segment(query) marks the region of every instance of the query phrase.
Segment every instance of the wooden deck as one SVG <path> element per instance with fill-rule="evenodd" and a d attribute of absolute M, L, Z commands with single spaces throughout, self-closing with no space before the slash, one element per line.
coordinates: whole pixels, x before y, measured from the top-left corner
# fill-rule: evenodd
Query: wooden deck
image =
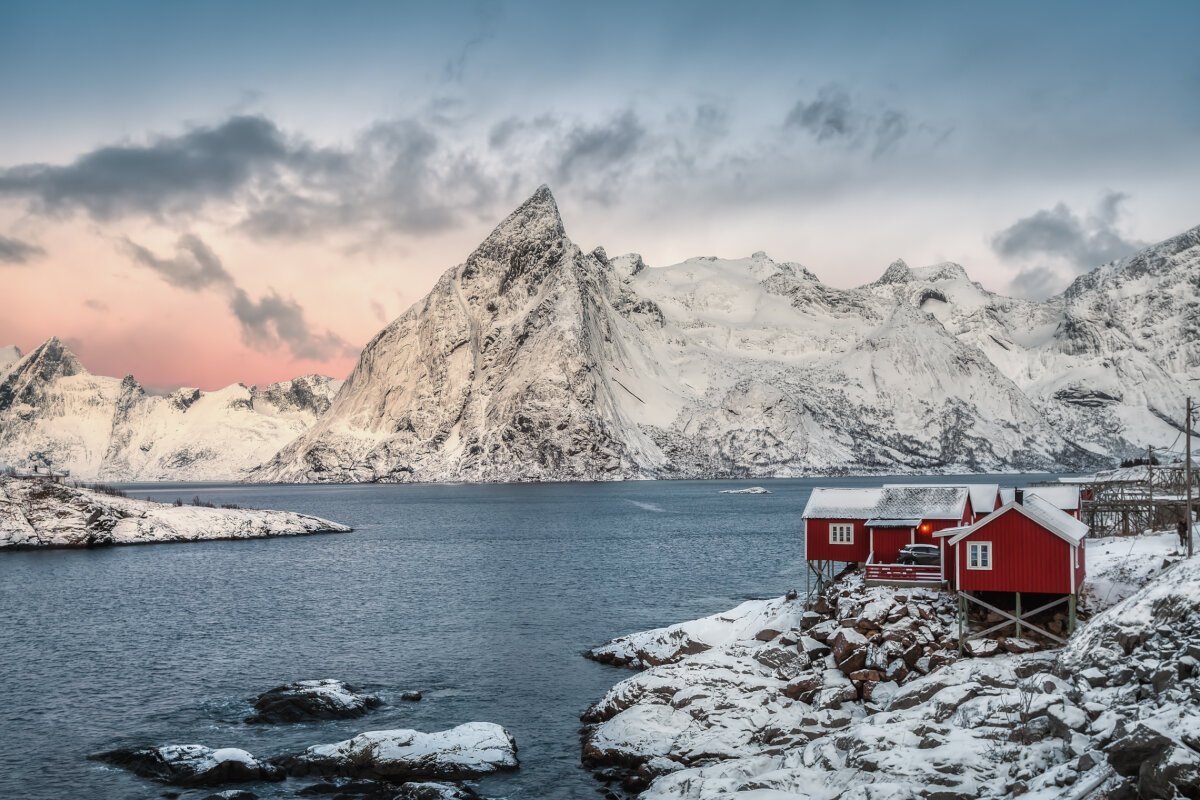
<path fill-rule="evenodd" d="M 922 565 L 908 565 L 876 563 L 873 552 L 865 565 L 865 580 L 867 585 L 888 585 L 941 587 L 943 581 L 940 566 Z"/>

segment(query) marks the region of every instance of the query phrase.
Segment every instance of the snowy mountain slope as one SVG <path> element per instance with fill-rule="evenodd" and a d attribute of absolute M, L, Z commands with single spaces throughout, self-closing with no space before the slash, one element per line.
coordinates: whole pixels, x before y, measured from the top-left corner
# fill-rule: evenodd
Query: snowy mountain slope
<path fill-rule="evenodd" d="M 372 339 L 325 417 L 253 475 L 259 480 L 581 480 L 636 476 L 645 465 L 661 461 L 661 454 L 627 414 L 628 391 L 607 376 L 610 369 L 639 375 L 651 367 L 623 346 L 633 329 L 615 311 L 627 294 L 602 252 L 584 254 L 566 238 L 554 200 L 544 187 L 498 226 L 463 264 L 445 273 L 428 296 Z"/>
<path fill-rule="evenodd" d="M 10 345 L 0 347 L 0 380 L 4 377 L 14 364 L 21 359 L 22 355 L 21 351 L 15 346 Z"/>
<path fill-rule="evenodd" d="M 260 389 L 238 384 L 210 393 L 184 388 L 162 397 L 149 395 L 130 375 L 123 379 L 92 375 L 57 338 L 52 338 L 0 374 L 0 462 L 23 466 L 43 464 L 70 469 L 73 477 L 83 479 L 130 480 L 201 480 L 236 479 L 299 434 L 326 410 L 340 383 L 324 376 L 306 376 Z"/>
<path fill-rule="evenodd" d="M 736 260 L 697 258 L 670 267 L 648 268 L 636 253 L 610 259 L 601 248 L 585 254 L 567 238 L 553 198 L 544 186 L 496 229 L 465 262 L 444 274 L 431 293 L 373 339 L 327 416 L 250 476 L 255 480 L 311 481 L 526 480 L 795 475 L 819 471 L 1088 470 L 1175 436 L 1187 371 L 1196 372 L 1195 332 L 1182 323 L 1194 309 L 1200 252 L 1188 239 L 1101 269 L 1096 280 L 1043 303 L 1002 297 L 972 282 L 959 264 L 911 268 L 898 260 L 874 284 L 847 290 L 826 286 L 800 264 L 774 262 L 762 253 Z M 1110 319 L 1104 308 L 1138 305 L 1135 295 L 1152 283 L 1174 301 L 1168 311 L 1150 315 L 1122 308 L 1127 318 Z M 1164 322 L 1178 326 L 1191 345 L 1152 331 Z"/>

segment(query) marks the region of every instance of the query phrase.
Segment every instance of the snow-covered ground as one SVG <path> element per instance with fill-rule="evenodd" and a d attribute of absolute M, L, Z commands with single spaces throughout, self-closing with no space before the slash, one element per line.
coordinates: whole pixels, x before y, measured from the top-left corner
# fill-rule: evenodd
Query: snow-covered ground
<path fill-rule="evenodd" d="M 81 547 L 222 539 L 242 539 L 351 531 L 350 527 L 313 516 L 285 511 L 213 508 L 187 505 L 177 506 L 119 496 L 58 484 L 42 479 L 17 478 L 0 475 L 0 548 Z"/>
<path fill-rule="evenodd" d="M 646 669 L 616 685 L 585 714 L 584 760 L 602 779 L 617 780 L 646 799 L 726 800 L 971 798 L 1024 796 L 1044 800 L 1089 796 L 1089 789 L 1139 791 L 1142 797 L 1200 796 L 1200 558 L 1179 558 L 1174 533 L 1089 542 L 1088 569 L 1095 580 L 1084 606 L 1093 615 L 1062 649 L 1028 653 L 1020 641 L 977 649 L 992 656 L 957 659 L 950 600 L 882 586 L 865 590 L 851 578 L 834 585 L 807 617 L 795 600 L 750 601 L 725 614 L 623 637 L 592 652 L 597 659 Z M 918 648 L 905 653 L 905 632 Z"/>

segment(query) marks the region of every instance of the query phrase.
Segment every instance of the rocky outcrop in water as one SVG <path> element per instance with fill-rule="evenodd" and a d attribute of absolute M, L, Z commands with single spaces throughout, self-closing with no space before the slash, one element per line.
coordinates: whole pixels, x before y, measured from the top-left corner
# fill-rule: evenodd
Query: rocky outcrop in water
<path fill-rule="evenodd" d="M 170 745 L 158 747 L 113 750 L 92 757 L 97 760 L 127 769 L 140 776 L 180 786 L 205 786 L 262 781 L 279 781 L 285 778 L 284 770 L 256 758 L 244 750 L 233 748 L 212 749 L 201 745 Z"/>
<path fill-rule="evenodd" d="M 516 741 L 509 732 L 494 723 L 470 722 L 445 731 L 429 733 L 406 729 L 367 732 L 341 742 L 310 747 L 305 751 L 275 760 L 290 774 L 298 776 L 313 775 L 379 779 L 395 783 L 426 780 L 463 780 L 518 767 Z"/>
<path fill-rule="evenodd" d="M 254 703 L 255 713 L 244 720 L 248 723 L 279 723 L 318 719 L 346 719 L 361 716 L 382 704 L 382 700 L 377 696 L 363 692 L 341 680 L 331 679 L 298 681 L 274 688 L 258 696 Z"/>

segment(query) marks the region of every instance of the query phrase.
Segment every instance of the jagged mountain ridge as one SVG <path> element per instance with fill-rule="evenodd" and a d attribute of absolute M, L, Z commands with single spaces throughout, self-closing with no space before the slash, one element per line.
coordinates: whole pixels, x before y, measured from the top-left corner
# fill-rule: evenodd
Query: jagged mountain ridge
<path fill-rule="evenodd" d="M 458 266 L 446 272 L 430 293 L 368 343 L 353 373 L 319 422 L 251 475 L 254 480 L 309 481 L 583 480 L 659 477 L 779 476 L 844 471 L 1088 470 L 1172 437 L 1183 416 L 1183 385 L 1198 369 L 1195 328 L 1183 328 L 1190 344 L 1154 332 L 1164 318 L 1187 319 L 1195 304 L 1200 257 L 1195 230 L 1123 262 L 1108 265 L 1047 302 L 1003 298 L 980 287 L 955 263 L 913 268 L 897 261 L 873 284 L 846 290 L 826 286 L 801 265 L 774 262 L 762 253 L 740 260 L 701 258 L 664 268 L 649 268 L 634 254 L 610 259 L 601 248 L 586 254 L 567 237 L 553 197 L 543 186 Z M 1167 312 L 1139 313 L 1129 301 L 1129 281 L 1144 272 L 1177 301 Z M 1174 360 L 1160 361 L 1160 344 L 1170 340 Z"/>
<path fill-rule="evenodd" d="M 212 392 L 181 388 L 164 396 L 149 395 L 131 375 L 123 379 L 92 375 L 64 344 L 54 336 L 22 358 L 15 347 L 16 360 L 6 365 L 0 357 L 0 463 L 16 466 L 52 465 L 81 479 L 130 480 L 236 480 L 311 425 L 325 411 L 340 382 L 324 376 L 310 375 L 260 388 L 237 384 Z"/>

